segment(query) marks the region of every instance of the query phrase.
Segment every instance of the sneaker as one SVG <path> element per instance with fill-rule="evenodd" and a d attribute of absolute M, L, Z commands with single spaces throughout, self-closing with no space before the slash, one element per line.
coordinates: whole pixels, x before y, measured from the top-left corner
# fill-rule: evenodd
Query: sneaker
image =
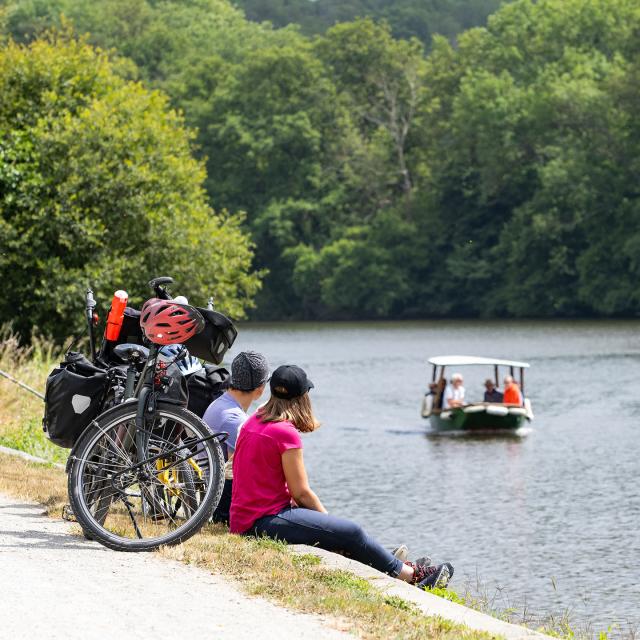
<path fill-rule="evenodd" d="M 449 563 L 444 563 L 437 566 L 432 565 L 426 568 L 425 576 L 418 580 L 416 586 L 422 589 L 446 588 L 454 572 L 453 566 Z"/>
<path fill-rule="evenodd" d="M 412 580 L 412 584 L 416 584 L 431 574 L 433 569 L 430 558 L 427 557 L 418 559 L 414 562 L 408 561 L 404 561 L 404 564 L 410 566 L 414 571 L 414 576 Z"/>
<path fill-rule="evenodd" d="M 407 560 L 408 556 L 408 547 L 404 544 L 402 544 L 392 550 L 391 551 L 392 555 L 403 562 Z"/>

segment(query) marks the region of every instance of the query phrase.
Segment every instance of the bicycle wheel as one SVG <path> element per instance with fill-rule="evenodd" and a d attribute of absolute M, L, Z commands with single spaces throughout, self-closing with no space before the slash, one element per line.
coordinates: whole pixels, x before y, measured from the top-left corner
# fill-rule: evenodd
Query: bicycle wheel
<path fill-rule="evenodd" d="M 134 436 L 137 403 L 129 402 L 113 408 L 103 414 L 86 430 L 77 446 L 68 479 L 69 498 L 76 518 L 86 534 L 111 549 L 125 551 L 151 551 L 162 545 L 178 544 L 192 536 L 207 522 L 219 501 L 224 483 L 222 448 L 216 439 L 199 442 L 211 433 L 198 417 L 186 410 L 167 403 L 158 403 L 154 417 L 145 419 L 145 434 L 149 438 L 144 460 L 137 454 Z"/>

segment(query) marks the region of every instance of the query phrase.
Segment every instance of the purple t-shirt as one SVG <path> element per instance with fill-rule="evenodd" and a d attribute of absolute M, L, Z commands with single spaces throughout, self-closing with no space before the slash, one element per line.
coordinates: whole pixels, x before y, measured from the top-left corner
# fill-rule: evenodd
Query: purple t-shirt
<path fill-rule="evenodd" d="M 203 417 L 204 421 L 214 433 L 228 432 L 229 436 L 223 445 L 223 450 L 226 461 L 229 451 L 233 453 L 235 450 L 238 431 L 247 418 L 247 415 L 236 400 L 227 392 L 226 392 L 209 405 Z"/>

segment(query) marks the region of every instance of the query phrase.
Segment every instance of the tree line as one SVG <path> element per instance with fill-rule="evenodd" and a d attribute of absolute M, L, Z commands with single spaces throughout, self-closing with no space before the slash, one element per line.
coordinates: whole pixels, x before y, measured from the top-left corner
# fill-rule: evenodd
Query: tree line
<path fill-rule="evenodd" d="M 638 295 L 636 246 L 640 244 L 637 177 L 639 134 L 640 8 L 634 0 L 519 0 L 502 6 L 486 23 L 449 38 L 436 35 L 428 47 L 418 38 L 396 38 L 390 25 L 367 18 L 340 23 L 310 37 L 292 25 L 281 28 L 248 20 L 243 12 L 222 0 L 103 0 L 4 1 L 4 32 L 18 43 L 36 40 L 43 29 L 70 23 L 93 44 L 108 51 L 119 77 L 160 90 L 197 133 L 191 148 L 207 169 L 202 183 L 214 209 L 247 213 L 241 228 L 250 234 L 254 247 L 252 269 L 245 264 L 236 272 L 248 278 L 243 295 L 257 299 L 252 318 L 371 318 L 379 317 L 635 315 Z M 256 294 L 258 275 L 262 275 L 262 289 Z"/>
<path fill-rule="evenodd" d="M 390 25 L 393 35 L 400 38 L 417 37 L 429 48 L 433 36 L 438 34 L 452 39 L 466 29 L 484 24 L 488 16 L 498 9 L 503 0 L 236 0 L 235 4 L 244 10 L 248 18 L 257 22 L 268 21 L 279 28 L 292 24 L 299 25 L 303 33 L 310 35 L 323 33 L 338 22 L 347 22 L 368 16 L 378 21 L 385 21 Z"/>

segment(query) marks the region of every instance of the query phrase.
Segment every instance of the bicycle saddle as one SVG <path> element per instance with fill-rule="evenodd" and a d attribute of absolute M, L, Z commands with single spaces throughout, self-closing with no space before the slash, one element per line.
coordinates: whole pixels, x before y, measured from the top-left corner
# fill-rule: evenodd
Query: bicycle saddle
<path fill-rule="evenodd" d="M 114 355 L 123 362 L 139 363 L 147 359 L 149 354 L 149 349 L 141 345 L 130 343 L 124 343 L 114 347 L 113 352 Z"/>

